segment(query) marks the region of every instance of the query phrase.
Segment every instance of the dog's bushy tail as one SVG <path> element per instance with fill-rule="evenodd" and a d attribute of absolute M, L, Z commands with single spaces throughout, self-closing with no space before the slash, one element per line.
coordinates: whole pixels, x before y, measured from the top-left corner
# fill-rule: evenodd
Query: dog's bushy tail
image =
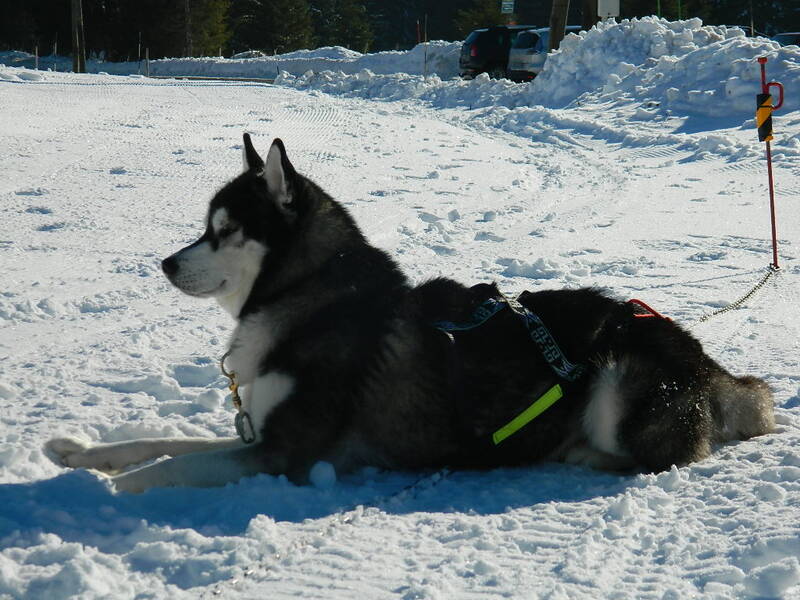
<path fill-rule="evenodd" d="M 720 443 L 735 440 L 742 440 L 774 431 L 775 424 L 773 395 L 767 384 L 761 379 L 750 376 L 737 377 L 723 372 L 716 375 L 713 382 L 714 394 L 712 404 L 716 427 L 716 442 Z"/>

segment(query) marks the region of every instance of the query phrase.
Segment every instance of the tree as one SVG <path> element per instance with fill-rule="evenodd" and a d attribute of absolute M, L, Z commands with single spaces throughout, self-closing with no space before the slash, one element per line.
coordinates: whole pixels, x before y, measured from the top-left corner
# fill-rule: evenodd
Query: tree
<path fill-rule="evenodd" d="M 230 0 L 194 0 L 192 8 L 191 31 L 194 55 L 207 56 L 217 55 L 222 47 L 226 47 L 231 35 L 227 18 L 230 8 Z"/>
<path fill-rule="evenodd" d="M 407 0 L 403 2 L 388 2 L 384 0 L 363 0 L 374 36 L 374 49 L 379 50 L 393 50 L 413 47 L 417 42 L 416 24 L 419 19 L 424 18 L 422 0 Z"/>
<path fill-rule="evenodd" d="M 424 35 L 425 24 L 427 16 L 427 37 L 431 40 L 452 40 L 463 39 L 465 34 L 457 26 L 456 17 L 459 12 L 471 8 L 477 0 L 409 0 L 390 2 L 386 0 L 363 0 L 374 37 L 373 50 L 405 49 L 413 47 Z M 493 18 L 492 23 L 496 22 Z"/>
<path fill-rule="evenodd" d="M 87 54 L 103 53 L 109 60 L 137 60 L 141 40 L 142 50 L 149 48 L 151 57 L 173 57 L 188 53 L 187 34 L 194 54 L 216 54 L 222 46 L 237 51 L 253 48 L 280 52 L 320 45 L 342 45 L 358 50 L 406 49 L 415 45 L 427 17 L 429 39 L 462 39 L 471 29 L 508 22 L 508 17 L 499 13 L 500 0 L 174 0 L 82 0 Z M 42 56 L 52 52 L 57 41 L 59 54 L 69 52 L 71 36 L 70 3 L 65 0 L 37 0 L 33 2 L 7 2 L 0 23 L 0 48 L 31 50 L 37 45 Z M 756 30 L 771 35 L 779 31 L 800 31 L 800 1 L 792 0 L 680 0 L 681 18 L 700 17 L 704 23 L 749 26 L 752 22 Z M 642 17 L 656 14 L 659 4 L 663 18 L 673 20 L 678 17 L 678 0 L 621 0 L 621 18 Z M 548 24 L 552 0 L 516 0 L 514 21 L 542 28 Z M 588 12 L 595 12 L 596 0 L 572 0 L 567 24 L 589 23 Z"/>
<path fill-rule="evenodd" d="M 182 56 L 188 54 L 188 48 L 186 47 L 185 6 L 183 2 L 159 2 L 155 0 L 116 0 L 121 10 L 121 20 L 118 25 L 121 31 L 120 42 L 116 45 L 120 53 L 126 52 L 126 58 L 136 60 L 138 51 L 138 37 L 141 32 L 143 48 L 148 48 L 151 58 Z"/>
<path fill-rule="evenodd" d="M 513 15 L 509 15 L 501 13 L 500 8 L 500 1 L 495 1 L 475 0 L 470 7 L 458 11 L 455 18 L 456 29 L 462 38 L 475 28 L 504 24 L 513 19 Z"/>
<path fill-rule="evenodd" d="M 372 44 L 374 37 L 365 5 L 360 0 L 311 0 L 310 5 L 311 16 L 314 27 L 314 37 L 317 46 L 329 46 L 338 45 L 362 52 L 366 52 Z"/>
<path fill-rule="evenodd" d="M 273 31 L 271 37 L 271 48 L 276 54 L 310 47 L 313 33 L 307 0 L 273 0 L 270 4 L 268 11 L 268 23 Z"/>
<path fill-rule="evenodd" d="M 234 51 L 257 49 L 270 53 L 282 53 L 310 47 L 313 33 L 309 7 L 307 0 L 233 0 L 230 12 L 230 24 L 232 32 L 231 45 Z"/>
<path fill-rule="evenodd" d="M 473 0 L 425 0 L 420 8 L 423 14 L 423 19 L 426 14 L 428 27 L 427 26 L 428 39 L 435 40 L 439 39 L 444 40 L 455 40 L 463 38 L 463 34 L 457 29 L 456 18 L 460 11 L 468 9 L 474 4 Z M 498 5 L 501 0 L 497 0 Z"/>
<path fill-rule="evenodd" d="M 788 32 L 800 30 L 800 6 L 796 0 L 792 2 L 769 0 L 707 0 L 709 16 L 707 23 L 732 25 L 751 26 L 751 21 L 756 31 L 772 35 L 779 32 Z"/>
<path fill-rule="evenodd" d="M 38 29 L 37 22 L 29 7 L 24 6 L 20 3 L 13 3 L 4 8 L 3 19 L 0 19 L 0 49 L 33 51 L 34 47 L 38 42 Z M 40 48 L 40 52 L 45 49 Z"/>
<path fill-rule="evenodd" d="M 750 26 L 751 19 L 756 30 L 771 35 L 780 31 L 795 31 L 800 29 L 800 3 L 771 0 L 680 0 L 680 14 L 683 19 L 698 17 L 706 24 L 715 25 L 731 25 Z M 657 14 L 659 0 L 621 0 L 621 18 L 641 17 Z M 671 20 L 678 18 L 678 0 L 660 0 L 661 17 Z"/>
<path fill-rule="evenodd" d="M 680 14 L 682 19 L 698 17 L 706 21 L 710 14 L 710 5 L 708 0 L 621 0 L 620 10 L 622 18 L 639 17 L 657 15 L 660 6 L 660 17 L 670 20 L 676 20 Z"/>

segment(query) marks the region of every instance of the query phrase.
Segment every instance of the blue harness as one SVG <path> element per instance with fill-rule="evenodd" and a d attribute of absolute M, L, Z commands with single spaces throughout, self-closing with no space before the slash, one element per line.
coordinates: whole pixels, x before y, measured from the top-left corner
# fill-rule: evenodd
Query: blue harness
<path fill-rule="evenodd" d="M 572 363 L 560 348 L 553 336 L 540 317 L 526 308 L 515 299 L 510 299 L 502 295 L 500 298 L 489 297 L 477 307 L 469 320 L 464 322 L 439 321 L 433 323 L 433 326 L 447 333 L 470 330 L 481 326 L 503 309 L 507 307 L 520 317 L 531 337 L 552 369 L 558 377 L 569 382 L 575 382 L 585 373 L 586 369 L 583 365 Z"/>

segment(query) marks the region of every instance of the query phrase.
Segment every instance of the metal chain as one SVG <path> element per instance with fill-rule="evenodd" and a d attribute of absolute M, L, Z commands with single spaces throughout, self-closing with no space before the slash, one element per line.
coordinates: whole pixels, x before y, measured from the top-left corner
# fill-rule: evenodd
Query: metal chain
<path fill-rule="evenodd" d="M 691 327 L 695 326 L 721 314 L 737 309 L 742 306 L 745 302 L 757 293 L 767 282 L 773 275 L 779 272 L 779 268 L 770 264 L 766 273 L 756 285 L 742 297 L 728 305 L 710 313 L 701 316 Z"/>

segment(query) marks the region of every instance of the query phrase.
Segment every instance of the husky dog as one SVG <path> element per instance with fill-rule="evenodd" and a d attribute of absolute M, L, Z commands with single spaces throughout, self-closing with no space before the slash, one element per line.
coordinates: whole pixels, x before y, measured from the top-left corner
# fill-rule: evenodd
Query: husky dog
<path fill-rule="evenodd" d="M 156 486 L 215 486 L 259 473 L 285 474 L 296 483 L 308 482 L 310 467 L 325 460 L 342 473 L 367 465 L 389 469 L 482 468 L 556 460 L 600 468 L 660 470 L 706 458 L 715 444 L 765 434 L 774 428 L 772 395 L 761 379 L 732 376 L 703 352 L 700 343 L 676 323 L 590 289 L 526 292 L 515 301 L 505 300 L 494 286 L 484 284 L 469 288 L 443 277 L 413 287 L 387 253 L 369 244 L 345 208 L 292 167 L 281 140 L 275 139 L 264 162 L 244 134 L 245 171 L 218 191 L 210 202 L 203 235 L 197 241 L 162 261 L 163 272 L 178 289 L 191 296 L 215 298 L 237 322 L 224 363 L 242 392 L 236 437 L 225 439 L 152 439 L 91 446 L 69 437 L 49 441 L 48 450 L 67 466 L 93 468 L 110 474 L 116 489 L 137 492 Z M 518 421 L 545 398 L 553 405 L 520 426 Z M 123 468 L 166 455 L 171 458 L 130 471 Z M 580 370 L 559 371 L 558 363 L 580 365 Z"/>

